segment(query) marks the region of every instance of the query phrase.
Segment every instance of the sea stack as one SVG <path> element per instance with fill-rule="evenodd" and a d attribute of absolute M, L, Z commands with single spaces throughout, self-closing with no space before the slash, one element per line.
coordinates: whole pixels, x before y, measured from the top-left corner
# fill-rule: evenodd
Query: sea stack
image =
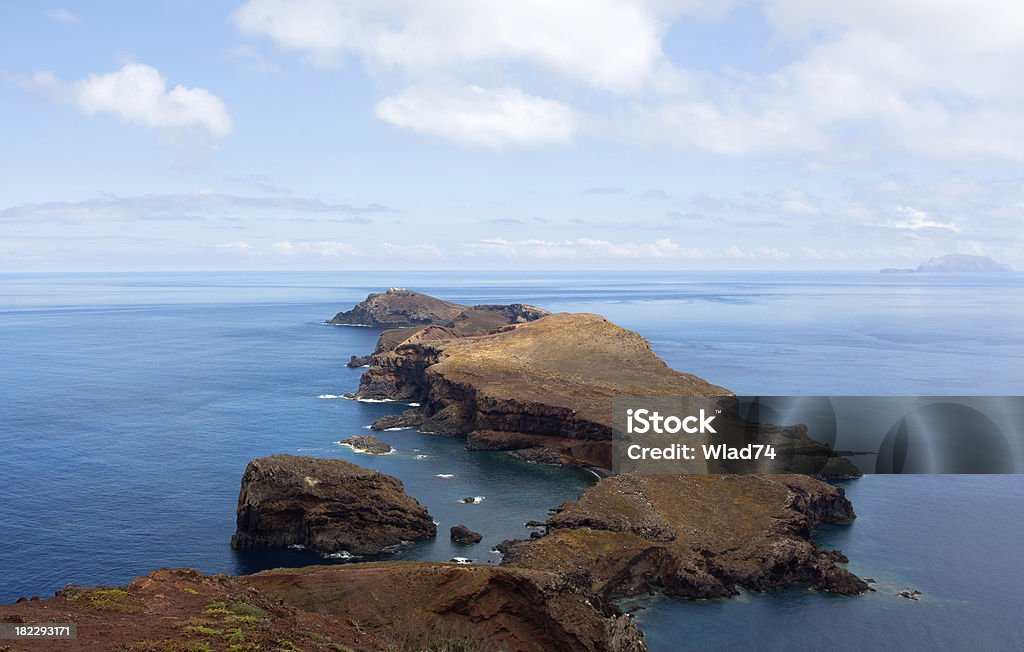
<path fill-rule="evenodd" d="M 374 555 L 402 542 L 436 536 L 436 526 L 425 508 L 405 492 L 401 480 L 339 459 L 322 459 L 281 454 L 253 460 L 248 465 L 242 479 L 237 511 L 237 532 L 232 538 L 232 548 L 243 549 L 301 546 L 323 554 L 346 552 L 356 555 Z"/>

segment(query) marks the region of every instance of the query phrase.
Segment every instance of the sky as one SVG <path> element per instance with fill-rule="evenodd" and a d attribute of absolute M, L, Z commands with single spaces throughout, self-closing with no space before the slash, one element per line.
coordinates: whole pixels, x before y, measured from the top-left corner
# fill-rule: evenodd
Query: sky
<path fill-rule="evenodd" d="M 945 252 L 986 255 L 1024 270 L 1024 3 L 1008 0 L 775 0 L 763 2 L 716 0 L 271 0 L 49 3 L 0 0 L 0 272 L 45 271 L 468 269 L 767 269 L 856 270 L 912 266 Z"/>

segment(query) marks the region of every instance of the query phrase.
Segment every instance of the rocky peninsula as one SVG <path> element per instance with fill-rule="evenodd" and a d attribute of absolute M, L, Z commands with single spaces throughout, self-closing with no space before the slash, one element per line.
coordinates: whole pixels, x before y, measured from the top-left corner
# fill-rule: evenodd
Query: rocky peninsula
<path fill-rule="evenodd" d="M 444 326 L 423 326 L 397 344 L 378 344 L 377 351 L 367 359 L 368 369 L 362 376 L 355 398 L 414 401 L 420 406 L 403 414 L 384 417 L 372 426 L 376 429 L 417 426 L 424 432 L 466 437 L 467 449 L 508 451 L 530 461 L 611 469 L 612 399 L 627 396 L 679 396 L 732 397 L 731 392 L 695 376 L 672 369 L 656 355 L 644 338 L 597 315 L 560 313 L 501 327 L 481 335 L 462 335 Z M 809 438 L 803 425 L 762 427 L 757 436 L 768 437 L 787 451 L 789 466 L 781 470 L 817 473 L 831 477 L 855 477 L 860 474 L 845 458 L 830 459 L 831 450 Z"/>
<path fill-rule="evenodd" d="M 436 526 L 425 508 L 405 492 L 401 480 L 339 459 L 322 459 L 281 454 L 253 460 L 248 465 L 242 478 L 237 510 L 237 530 L 231 541 L 232 548 L 243 549 L 299 546 L 324 554 L 345 552 L 355 555 L 375 555 L 401 542 L 436 536 Z"/>
<path fill-rule="evenodd" d="M 845 569 L 842 552 L 822 550 L 810 537 L 819 525 L 850 523 L 856 516 L 842 489 L 807 475 L 625 475 L 605 477 L 575 500 L 552 510 L 546 521 L 530 521 L 530 539 L 500 544 L 501 566 L 460 563 L 378 562 L 274 570 L 243 577 L 208 576 L 192 570 L 159 570 L 124 587 L 67 587 L 50 600 L 30 600 L 0 607 L 0 618 L 8 622 L 78 622 L 79 640 L 46 643 L 46 649 L 223 649 L 227 648 L 329 650 L 451 649 L 453 645 L 518 650 L 642 651 L 646 647 L 632 620 L 614 605 L 616 599 L 656 592 L 692 598 L 715 598 L 799 583 L 846 596 L 870 590 L 866 583 Z M 593 314 L 552 314 L 525 304 L 464 306 L 393 288 L 335 316 L 329 323 L 386 327 L 372 355 L 352 360 L 368 366 L 354 398 L 391 399 L 420 403 L 416 408 L 380 419 L 373 427 L 417 426 L 423 431 L 465 438 L 468 450 L 506 450 L 529 460 L 591 467 L 606 476 L 611 467 L 612 399 L 617 396 L 666 396 L 735 397 L 726 389 L 669 367 L 641 336 Z M 403 541 L 436 536 L 436 527 L 425 507 L 406 493 L 400 480 L 341 460 L 278 455 L 250 461 L 241 481 L 234 548 L 301 546 L 320 553 L 376 554 Z M 810 466 L 821 476 L 856 477 L 856 469 L 795 426 L 769 426 L 766 434 L 808 458 L 828 458 L 828 468 Z M 468 546 L 482 536 L 459 524 L 450 529 L 450 539 Z M 372 436 L 346 439 L 353 447 L 383 453 Z"/>
<path fill-rule="evenodd" d="M 831 593 L 857 594 L 870 587 L 841 566 L 845 559 L 838 551 L 823 551 L 810 537 L 821 523 L 850 523 L 856 516 L 842 489 L 812 477 L 790 473 L 777 475 L 630 475 L 605 478 L 575 502 L 565 505 L 545 523 L 546 535 L 503 545 L 504 564 L 585 575 L 607 600 L 658 590 L 675 595 L 704 598 L 733 595 L 741 588 L 759 590 L 802 582 Z M 419 407 L 379 419 L 374 428 L 418 425 L 421 431 L 464 437 L 469 450 L 506 450 L 530 460 L 610 469 L 613 397 L 619 396 L 682 396 L 733 397 L 728 390 L 667 366 L 642 337 L 593 314 L 553 314 L 477 335 L 461 335 L 442 326 L 423 326 L 398 344 L 379 345 L 362 377 L 356 397 L 416 401 Z M 758 433 L 787 451 L 788 468 L 829 477 L 852 478 L 860 475 L 854 466 L 808 436 L 805 425 L 760 425 Z"/>
<path fill-rule="evenodd" d="M 657 592 L 698 599 L 736 595 L 739 589 L 763 590 L 793 584 L 808 584 L 822 591 L 850 595 L 870 590 L 866 583 L 839 565 L 847 561 L 839 551 L 823 551 L 810 537 L 822 523 L 847 524 L 856 516 L 842 489 L 804 475 L 685 475 L 681 476 L 623 475 L 608 477 L 584 492 L 578 501 L 563 504 L 546 522 L 546 536 L 502 544 L 503 564 L 562 573 L 579 573 L 592 579 L 592 588 L 606 600 Z"/>
<path fill-rule="evenodd" d="M 469 306 L 449 302 L 417 292 L 401 288 L 391 288 L 382 293 L 371 293 L 366 299 L 347 311 L 339 312 L 325 324 L 380 327 L 386 329 L 379 338 L 372 355 L 353 355 L 348 363 L 350 367 L 368 366 L 373 355 L 387 352 L 408 341 L 423 341 L 489 333 L 507 325 L 527 322 L 549 315 L 547 311 L 525 304 L 493 305 L 489 304 Z"/>

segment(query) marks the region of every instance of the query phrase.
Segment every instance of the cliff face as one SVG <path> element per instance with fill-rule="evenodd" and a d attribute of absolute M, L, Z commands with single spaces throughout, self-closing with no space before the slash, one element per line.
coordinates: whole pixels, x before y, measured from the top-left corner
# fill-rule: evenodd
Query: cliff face
<path fill-rule="evenodd" d="M 360 555 L 381 553 L 386 547 L 405 541 L 436 536 L 436 526 L 424 507 L 406 493 L 400 480 L 338 459 L 322 459 L 284 455 L 276 455 L 251 461 L 242 478 L 237 514 L 237 530 L 232 539 L 232 547 L 243 549 L 281 547 L 300 545 L 317 552 L 328 553 L 345 551 Z"/>
<path fill-rule="evenodd" d="M 17 643 L 18 649 L 75 650 L 158 650 L 229 649 L 350 650 L 439 649 L 446 642 L 454 649 L 564 650 L 595 652 L 640 652 L 646 648 L 632 620 L 577 583 L 560 575 L 523 569 L 423 563 L 388 562 L 275 570 L 244 577 L 208 576 L 189 569 L 156 571 L 123 587 L 67 587 L 51 599 L 26 601 L 0 607 L 0 621 L 16 623 L 71 622 L 78 624 L 78 640 Z"/>
<path fill-rule="evenodd" d="M 556 314 L 486 335 L 443 339 L 409 339 L 390 351 L 373 355 L 370 368 L 361 379 L 357 397 L 421 401 L 423 430 L 466 435 L 469 448 L 494 450 L 541 449 L 554 450 L 565 463 L 610 467 L 611 403 L 613 396 L 674 395 L 730 396 L 730 392 L 692 375 L 672 370 L 656 355 L 645 339 L 594 314 Z"/>
<path fill-rule="evenodd" d="M 838 551 L 826 552 L 809 538 L 821 523 L 850 523 L 856 516 L 842 489 L 803 475 L 757 476 L 620 476 L 606 478 L 585 492 L 577 502 L 567 503 L 547 521 L 548 534 L 539 539 L 505 544 L 503 564 L 561 572 L 586 572 L 594 579 L 594 589 L 606 599 L 645 594 L 653 590 L 684 597 L 705 598 L 735 595 L 740 587 L 757 590 L 804 582 L 829 593 L 854 594 L 869 590 L 868 585 L 836 563 L 847 561 Z"/>

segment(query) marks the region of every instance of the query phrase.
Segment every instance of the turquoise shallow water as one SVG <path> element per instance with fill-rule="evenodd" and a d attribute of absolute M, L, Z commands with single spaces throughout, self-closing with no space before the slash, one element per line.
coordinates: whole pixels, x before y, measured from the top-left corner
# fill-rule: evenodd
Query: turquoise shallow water
<path fill-rule="evenodd" d="M 485 534 L 485 543 L 469 549 L 454 547 L 444 537 L 400 551 L 400 559 L 445 559 L 458 554 L 489 564 L 492 543 L 527 534 L 522 524 L 576 494 L 592 480 L 585 473 L 524 464 L 500 454 L 467 453 L 458 441 L 401 430 L 382 434 L 399 452 L 385 457 L 362 456 L 333 443 L 399 406 L 320 398 L 354 390 L 360 372 L 343 367 L 349 355 L 372 350 L 375 329 L 326 327 L 319 321 L 384 287 L 400 285 L 468 303 L 525 301 L 555 310 L 597 312 L 644 335 L 671 365 L 746 394 L 1024 394 L 1024 279 L 1020 275 L 958 276 L 780 273 L 618 274 L 457 274 L 394 273 L 0 275 L 0 524 L 0 601 L 50 593 L 67 582 L 118 584 L 160 566 L 192 566 L 208 572 L 240 572 L 320 560 L 302 551 L 238 553 L 229 548 L 240 474 L 249 458 L 279 452 L 342 457 L 399 476 L 441 524 L 441 532 L 459 521 Z M 848 490 L 860 517 L 852 527 L 827 528 L 819 538 L 849 554 L 852 570 L 879 579 L 880 592 L 859 599 L 835 598 L 797 589 L 698 604 L 661 598 L 636 605 L 653 649 L 801 648 L 1014 649 L 1024 645 L 1020 619 L 1024 570 L 1019 558 L 1024 527 L 1024 484 L 1019 477 L 875 477 L 850 483 Z M 917 604 L 891 595 L 908 585 L 926 592 Z M 456 502 L 469 495 L 486 497 L 476 506 Z"/>

